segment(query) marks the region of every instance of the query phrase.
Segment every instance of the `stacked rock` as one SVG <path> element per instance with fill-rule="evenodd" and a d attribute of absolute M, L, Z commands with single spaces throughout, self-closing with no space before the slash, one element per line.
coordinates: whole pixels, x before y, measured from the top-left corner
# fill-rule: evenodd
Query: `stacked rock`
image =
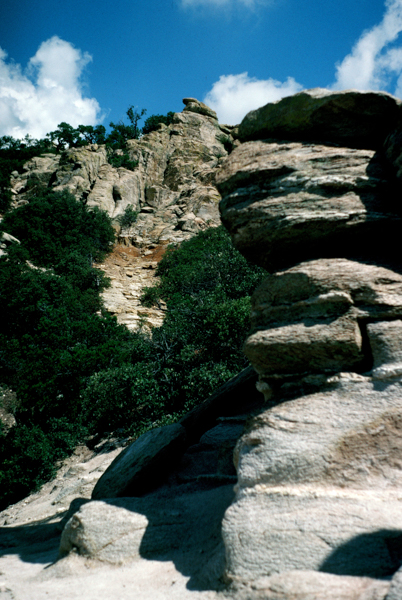
<path fill-rule="evenodd" d="M 309 90 L 249 113 L 239 127 L 240 144 L 226 160 L 218 176 L 222 220 L 237 247 L 249 260 L 268 269 L 270 273 L 253 297 L 252 328 L 244 350 L 259 375 L 259 388 L 269 402 L 267 409 L 250 423 L 248 431 L 238 443 L 235 456 L 238 476 L 236 500 L 226 513 L 223 525 L 228 579 L 252 586 L 264 599 L 275 581 L 306 581 L 306 572 L 321 572 L 346 577 L 370 577 L 373 587 L 400 568 L 402 553 L 402 265 L 399 242 L 402 233 L 400 124 L 402 115 L 402 102 L 385 93 L 339 91 Z M 328 578 L 314 577 L 316 598 L 331 597 Z"/>

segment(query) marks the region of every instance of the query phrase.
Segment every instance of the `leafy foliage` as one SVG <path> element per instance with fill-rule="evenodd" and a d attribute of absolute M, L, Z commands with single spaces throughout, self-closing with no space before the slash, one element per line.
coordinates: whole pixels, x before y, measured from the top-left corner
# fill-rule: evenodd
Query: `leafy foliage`
<path fill-rule="evenodd" d="M 31 195 L 28 203 L 5 213 L 1 228 L 19 239 L 0 260 L 0 389 L 11 389 L 18 395 L 13 409 L 17 423 L 10 431 L 0 430 L 0 509 L 20 499 L 53 475 L 56 462 L 66 456 L 77 443 L 91 436 L 121 429 L 134 436 L 153 426 L 171 422 L 205 398 L 215 389 L 243 368 L 245 361 L 241 348 L 249 326 L 250 294 L 264 275 L 264 270 L 249 265 L 233 247 L 227 233 L 221 227 L 201 233 L 177 247 L 168 249 L 158 268 L 160 284 L 145 291 L 143 301 L 148 306 L 165 304 L 166 308 L 165 323 L 148 334 L 128 331 L 103 309 L 100 293 L 109 284 L 101 270 L 94 267 L 112 248 L 114 233 L 110 220 L 105 213 L 96 209 L 90 210 L 69 193 L 37 188 Z M 20 170 L 26 160 L 41 153 L 92 143 L 105 143 L 109 150 L 109 160 L 117 166 L 134 167 L 125 151 L 127 141 L 154 130 L 160 122 L 170 124 L 173 114 L 151 116 L 139 129 L 139 121 L 145 113 L 130 107 L 127 113 L 130 125 L 111 123 L 112 131 L 107 137 L 104 127 L 80 126 L 76 129 L 63 122 L 42 141 L 0 138 L 0 210 L 5 210 L 9 202 L 9 177 L 12 170 Z M 122 226 L 130 226 L 138 217 L 131 205 L 120 218 Z"/>
<path fill-rule="evenodd" d="M 133 106 L 130 106 L 126 113 L 130 123 L 128 126 L 121 121 L 118 123 L 111 122 L 109 126 L 113 129 L 106 139 L 106 146 L 112 149 L 124 148 L 128 140 L 133 139 L 138 139 L 141 133 L 141 129 L 138 125 L 139 120 L 146 114 L 146 109 L 143 109 L 139 112 L 135 110 Z"/>
<path fill-rule="evenodd" d="M 145 120 L 144 125 L 142 129 L 142 134 L 147 134 L 153 131 L 158 129 L 159 124 L 162 123 L 166 125 L 170 125 L 173 121 L 174 112 L 170 111 L 165 115 L 152 115 Z"/>
<path fill-rule="evenodd" d="M 36 264 L 44 267 L 53 266 L 57 269 L 58 263 L 72 253 L 77 252 L 87 259 L 90 265 L 94 261 L 100 261 L 109 250 L 114 241 L 114 231 L 106 214 L 97 208 L 90 210 L 82 203 L 77 201 L 72 194 L 67 191 L 57 192 L 43 188 L 26 204 L 6 214 L 3 221 L 3 226 L 5 230 L 21 240 L 23 246 L 29 253 L 30 259 Z"/>
<path fill-rule="evenodd" d="M 132 205 L 128 205 L 125 209 L 123 213 L 123 214 L 118 217 L 118 220 L 122 228 L 123 227 L 129 227 L 135 223 L 138 217 L 138 211 L 135 210 Z"/>
<path fill-rule="evenodd" d="M 134 160 L 131 160 L 129 154 L 126 152 L 121 152 L 119 153 L 115 151 L 108 151 L 108 160 L 109 164 L 115 168 L 123 167 L 129 170 L 134 170 L 138 165 L 138 161 Z"/>
<path fill-rule="evenodd" d="M 16 171 L 21 172 L 24 163 L 33 157 L 41 154 L 45 152 L 55 151 L 48 140 L 35 140 L 27 136 L 22 140 L 17 140 L 9 136 L 4 136 L 0 138 L 0 213 L 5 212 L 9 207 L 11 200 L 10 182 L 11 172 Z"/>

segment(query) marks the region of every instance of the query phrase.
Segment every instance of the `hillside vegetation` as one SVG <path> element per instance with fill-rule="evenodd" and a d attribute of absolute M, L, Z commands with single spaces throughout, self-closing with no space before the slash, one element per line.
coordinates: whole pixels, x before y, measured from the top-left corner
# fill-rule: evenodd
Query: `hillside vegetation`
<path fill-rule="evenodd" d="M 136 437 L 147 429 L 173 421 L 209 395 L 213 390 L 246 366 L 241 344 L 248 330 L 249 297 L 264 274 L 262 269 L 250 266 L 232 246 L 229 236 L 221 227 L 203 232 L 175 248 L 169 248 L 158 267 L 160 285 L 145 291 L 143 302 L 148 305 L 166 302 L 167 308 L 164 324 L 150 333 L 128 331 L 103 309 L 100 293 L 109 284 L 102 272 L 94 267 L 113 247 L 114 233 L 109 216 L 100 210 L 89 209 L 70 194 L 43 189 L 35 191 L 28 204 L 6 212 L 0 228 L 19 239 L 0 260 L 0 388 L 14 391 L 18 397 L 14 409 L 16 425 L 0 434 L 0 509 L 24 497 L 53 474 L 57 461 L 69 454 L 77 443 L 111 434 Z"/>

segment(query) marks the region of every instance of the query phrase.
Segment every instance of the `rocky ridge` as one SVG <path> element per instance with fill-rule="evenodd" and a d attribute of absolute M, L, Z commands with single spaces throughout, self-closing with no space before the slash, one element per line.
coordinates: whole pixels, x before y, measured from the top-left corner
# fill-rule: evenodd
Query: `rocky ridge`
<path fill-rule="evenodd" d="M 94 145 L 66 150 L 59 155 L 49 154 L 34 158 L 25 164 L 23 173 L 13 172 L 11 180 L 14 207 L 26 201 L 39 184 L 60 192 L 66 189 L 90 207 L 98 207 L 106 211 L 112 219 L 116 230 L 117 244 L 113 255 L 99 266 L 111 280 L 111 287 L 104 292 L 104 301 L 108 310 L 117 316 L 118 321 L 135 330 L 143 321 L 150 326 L 159 326 L 163 318 L 163 310 L 144 310 L 139 301 L 142 288 L 155 284 L 154 271 L 168 243 L 177 244 L 206 228 L 220 224 L 218 205 L 221 198 L 215 184 L 215 176 L 223 160 L 235 144 L 231 127 L 219 124 L 215 112 L 194 98 L 184 98 L 185 107 L 182 113 L 175 113 L 172 124 L 168 126 L 160 124 L 159 129 L 127 143 L 128 156 L 137 165 L 132 171 L 123 167 L 115 168 L 109 163 L 105 146 Z M 130 226 L 121 228 L 120 220 L 128 206 L 138 213 L 137 220 Z"/>
<path fill-rule="evenodd" d="M 89 597 L 126 599 L 123 583 L 130 581 L 129 593 L 139 598 L 158 597 L 154 583 L 158 573 L 165 582 L 160 597 L 253 600 L 391 600 L 402 598 L 402 460 L 402 269 L 398 248 L 401 217 L 399 208 L 402 110 L 400 101 L 386 94 L 309 90 L 250 113 L 239 127 L 240 144 L 219 165 L 216 180 L 221 197 L 221 217 L 239 251 L 271 272 L 254 294 L 251 330 L 244 348 L 259 378 L 255 392 L 255 375 L 248 369 L 175 425 L 151 431 L 118 454 L 95 484 L 94 477 L 81 498 L 74 498 L 69 511 L 55 519 L 46 555 L 47 570 L 37 569 L 32 581 L 38 600 L 57 588 L 57 600 L 76 582 L 90 587 L 89 566 L 93 573 L 107 572 L 113 587 L 102 578 L 104 588 Z M 44 519 L 27 530 L 10 507 L 5 530 L 5 548 L 11 535 L 25 537 L 44 525 Z M 5 573 L 5 598 L 24 598 L 24 586 Z M 150 161 L 150 169 L 173 173 L 187 186 L 188 164 L 180 175 L 173 156 L 167 168 Z M 213 119 L 205 107 L 188 98 L 184 115 Z M 156 563 L 160 565 L 143 586 L 139 572 Z M 187 577 L 186 589 L 173 587 L 179 572 Z M 169 576 L 165 566 L 173 561 L 175 569 Z M 58 562 L 56 545 L 62 528 Z M 79 469 L 86 473 L 85 457 Z M 72 598 L 80 597 L 76 586 Z"/>

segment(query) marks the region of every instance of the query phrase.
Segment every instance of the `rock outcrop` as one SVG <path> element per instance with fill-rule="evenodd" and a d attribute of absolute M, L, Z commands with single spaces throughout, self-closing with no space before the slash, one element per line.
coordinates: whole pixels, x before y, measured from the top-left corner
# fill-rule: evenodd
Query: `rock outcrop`
<path fill-rule="evenodd" d="M 111 281 L 111 288 L 104 293 L 104 301 L 109 312 L 116 315 L 119 322 L 135 330 L 141 321 L 150 326 L 160 325 L 164 311 L 143 311 L 139 301 L 142 289 L 155 283 L 152 271 L 163 253 L 162 249 L 170 243 L 178 244 L 201 230 L 220 224 L 218 205 L 221 198 L 215 184 L 215 177 L 223 159 L 233 147 L 232 127 L 219 124 L 215 112 L 194 98 L 184 98 L 184 112 L 175 114 L 171 125 L 160 124 L 159 129 L 127 143 L 126 151 L 136 167 L 130 170 L 123 167 L 115 168 L 109 163 L 105 146 L 92 145 L 67 150 L 58 155 L 48 154 L 34 158 L 25 164 L 23 173 L 13 172 L 11 182 L 15 206 L 25 202 L 38 185 L 60 191 L 66 189 L 90 207 L 98 207 L 106 211 L 113 220 L 117 234 L 117 244 L 124 247 L 116 249 L 114 258 L 109 258 L 101 267 Z M 120 220 L 128 206 L 138 213 L 137 221 L 132 226 L 121 228 Z M 129 253 L 127 247 L 133 248 Z"/>
<path fill-rule="evenodd" d="M 402 556 L 402 523 L 400 519 L 402 488 L 401 467 L 402 377 L 401 350 L 402 266 L 397 242 L 401 228 L 398 137 L 402 103 L 384 94 L 311 90 L 250 113 L 239 127 L 239 137 L 246 141 L 229 156 L 218 176 L 218 187 L 223 197 L 221 204 L 222 218 L 237 248 L 252 261 L 272 271 L 253 296 L 251 332 L 245 343 L 245 351 L 259 375 L 259 386 L 270 406 L 254 419 L 237 445 L 235 455 L 238 478 L 235 501 L 225 514 L 222 530 L 226 548 L 226 574 L 236 585 L 268 590 L 279 577 L 305 580 L 310 570 L 345 577 L 387 578 L 400 567 Z M 317 576 L 310 577 L 316 588 L 310 598 L 321 598 Z M 249 590 L 247 598 L 261 597 Z"/>

